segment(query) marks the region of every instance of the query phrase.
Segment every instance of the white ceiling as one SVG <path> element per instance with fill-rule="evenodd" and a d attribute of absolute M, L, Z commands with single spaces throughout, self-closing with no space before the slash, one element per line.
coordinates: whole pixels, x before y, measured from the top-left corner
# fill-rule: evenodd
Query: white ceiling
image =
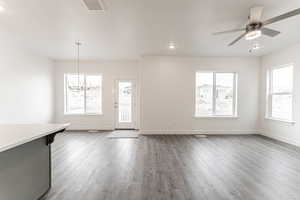
<path fill-rule="evenodd" d="M 0 0 L 0 4 L 5 6 L 5 11 L 0 14 L 0 26 L 4 27 L 16 34 L 31 48 L 43 55 L 55 59 L 73 59 L 75 52 L 74 41 L 80 39 L 84 44 L 80 53 L 84 59 L 136 59 L 143 55 L 167 55 L 190 56 L 231 56 L 262 55 L 300 41 L 300 16 L 288 19 L 269 26 L 282 32 L 276 39 L 263 36 L 259 41 L 263 47 L 259 52 L 252 54 L 248 52 L 251 42 L 243 40 L 232 47 L 227 47 L 227 44 L 237 37 L 240 33 L 235 33 L 219 36 L 211 36 L 212 32 L 241 27 L 245 25 L 250 6 L 261 5 L 265 6 L 263 18 L 269 18 L 300 7 L 300 0 L 290 0 L 286 1 L 280 0 L 104 0 L 106 11 L 99 13 L 89 13 L 79 0 Z M 174 41 L 178 48 L 173 52 L 168 49 L 168 41 Z"/>

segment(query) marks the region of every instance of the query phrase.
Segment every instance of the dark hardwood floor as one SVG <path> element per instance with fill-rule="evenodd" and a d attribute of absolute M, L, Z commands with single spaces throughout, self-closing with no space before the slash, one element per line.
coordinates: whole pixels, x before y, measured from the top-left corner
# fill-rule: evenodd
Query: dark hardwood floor
<path fill-rule="evenodd" d="M 260 136 L 210 136 L 206 138 L 197 138 L 193 136 L 143 136 L 138 139 L 110 139 L 106 138 L 107 133 L 69 133 L 59 135 L 52 147 L 53 155 L 53 186 L 46 200 L 144 200 L 148 199 L 157 200 L 183 200 L 187 199 L 200 200 L 221 200 L 225 199 L 242 200 L 300 200 L 300 148 L 282 143 Z"/>

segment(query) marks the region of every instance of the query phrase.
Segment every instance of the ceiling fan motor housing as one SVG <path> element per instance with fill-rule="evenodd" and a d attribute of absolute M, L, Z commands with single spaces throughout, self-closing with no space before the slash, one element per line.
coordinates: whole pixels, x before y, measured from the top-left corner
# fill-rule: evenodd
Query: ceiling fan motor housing
<path fill-rule="evenodd" d="M 251 32 L 252 31 L 259 30 L 262 28 L 263 24 L 260 22 L 255 22 L 251 23 L 246 26 L 246 32 Z"/>

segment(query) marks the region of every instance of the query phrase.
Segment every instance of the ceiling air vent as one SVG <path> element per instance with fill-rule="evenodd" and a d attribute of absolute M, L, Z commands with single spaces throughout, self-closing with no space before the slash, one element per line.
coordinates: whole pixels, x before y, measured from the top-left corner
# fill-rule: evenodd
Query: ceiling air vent
<path fill-rule="evenodd" d="M 102 0 L 82 0 L 83 3 L 89 11 L 104 11 L 104 8 Z"/>

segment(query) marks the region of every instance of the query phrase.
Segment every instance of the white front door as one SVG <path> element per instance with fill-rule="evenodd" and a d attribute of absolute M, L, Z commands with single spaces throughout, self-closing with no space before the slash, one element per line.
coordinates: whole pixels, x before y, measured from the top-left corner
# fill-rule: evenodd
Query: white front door
<path fill-rule="evenodd" d="M 116 92 L 115 103 L 116 129 L 135 129 L 136 123 L 136 92 L 136 85 L 134 80 L 117 80 L 116 82 L 116 86 L 115 90 Z"/>

